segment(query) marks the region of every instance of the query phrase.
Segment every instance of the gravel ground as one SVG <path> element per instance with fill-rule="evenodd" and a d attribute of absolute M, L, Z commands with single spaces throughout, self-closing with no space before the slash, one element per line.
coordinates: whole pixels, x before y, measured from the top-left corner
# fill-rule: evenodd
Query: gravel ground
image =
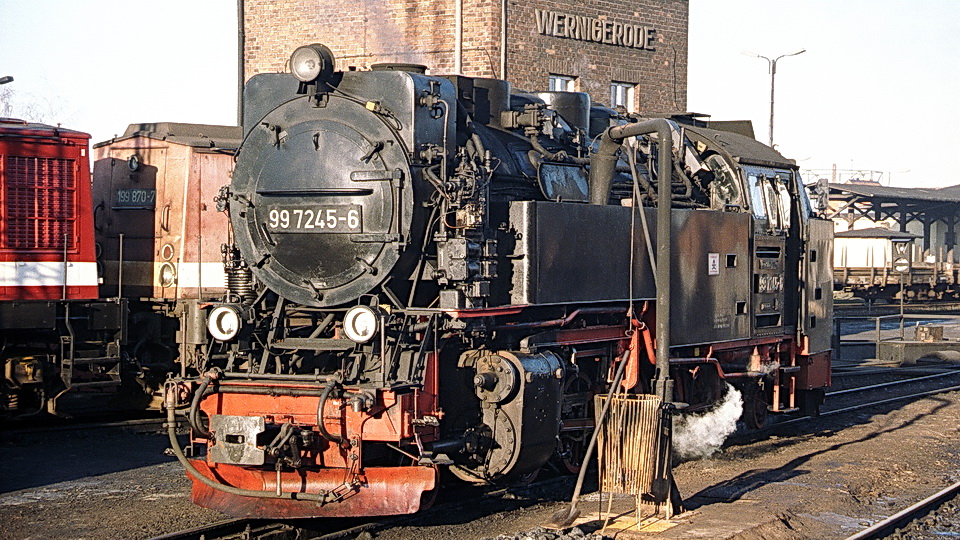
<path fill-rule="evenodd" d="M 668 522 L 652 520 L 639 530 L 618 530 L 636 523 L 629 498 L 616 498 L 613 509 L 627 513 L 602 534 L 615 537 L 698 538 L 843 538 L 960 479 L 960 393 L 955 392 L 903 404 L 892 404 L 874 411 L 824 418 L 758 442 L 730 446 L 711 458 L 679 463 L 674 474 L 689 511 Z M 163 454 L 168 442 L 163 434 L 113 430 L 97 430 L 11 436 L 0 432 L 0 538 L 143 538 L 222 520 L 224 516 L 189 503 L 189 483 L 175 459 Z M 514 538 L 549 539 L 549 533 L 539 529 L 572 491 L 572 479 L 566 479 L 516 492 L 502 500 L 427 515 L 411 525 L 367 534 L 380 540 Z M 585 500 L 579 530 L 586 535 L 599 531 L 598 497 L 594 494 Z"/>
<path fill-rule="evenodd" d="M 711 535 L 696 536 L 696 528 L 715 518 L 730 522 L 729 515 L 736 515 L 729 538 L 843 538 L 874 522 L 878 521 L 960 479 L 960 423 L 960 394 L 955 392 L 885 409 L 877 413 L 857 412 L 841 418 L 833 417 L 820 419 L 808 433 L 792 433 L 747 445 L 728 448 L 721 454 L 709 460 L 685 463 L 676 468 L 676 476 L 691 509 L 688 516 L 681 516 L 676 527 L 665 533 L 664 538 L 697 537 L 707 538 Z"/>
<path fill-rule="evenodd" d="M 162 434 L 102 429 L 90 431 L 76 431 L 10 436 L 6 433 L 0 434 L 0 539 L 50 539 L 149 538 L 156 535 L 223 520 L 224 516 L 217 512 L 196 507 L 189 502 L 189 482 L 176 459 L 163 454 L 170 441 Z"/>
<path fill-rule="evenodd" d="M 647 519 L 638 531 L 630 498 L 615 498 L 614 509 L 624 514 L 602 533 L 606 536 L 620 538 L 702 539 L 842 539 L 916 502 L 960 479 L 960 393 L 954 392 L 901 405 L 894 405 L 871 412 L 860 412 L 841 417 L 820 418 L 800 431 L 786 432 L 762 441 L 728 447 L 709 459 L 685 462 L 675 466 L 675 477 L 688 510 L 670 521 Z M 495 537 L 503 527 L 530 532 L 546 521 L 563 504 L 543 502 L 518 512 L 503 513 L 461 523 L 425 523 L 413 528 L 399 528 L 373 535 L 379 540 L 410 540 L 414 538 L 478 539 Z M 593 532 L 601 525 L 598 498 L 595 494 L 581 506 L 584 512 L 578 523 L 583 531 Z"/>

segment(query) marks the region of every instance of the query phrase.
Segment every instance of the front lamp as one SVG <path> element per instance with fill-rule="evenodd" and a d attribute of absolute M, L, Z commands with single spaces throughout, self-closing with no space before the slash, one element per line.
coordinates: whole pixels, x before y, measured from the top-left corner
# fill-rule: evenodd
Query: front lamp
<path fill-rule="evenodd" d="M 329 48 L 321 44 L 312 44 L 297 48 L 290 57 L 290 66 L 293 76 L 303 83 L 310 83 L 319 80 L 326 80 L 334 72 L 334 62 L 333 55 Z"/>
<path fill-rule="evenodd" d="M 166 288 L 172 287 L 176 283 L 177 277 L 176 269 L 173 264 L 169 262 L 164 262 L 159 268 L 158 282 L 161 287 Z"/>
<path fill-rule="evenodd" d="M 208 329 L 211 335 L 216 339 L 220 341 L 228 341 L 236 337 L 239 332 L 241 325 L 240 311 L 237 307 L 232 305 L 223 304 L 215 307 L 211 310 L 207 323 Z"/>
<path fill-rule="evenodd" d="M 343 331 L 347 338 L 357 343 L 365 343 L 374 337 L 379 330 L 381 318 L 381 313 L 378 309 L 368 306 L 355 306 L 347 311 L 343 321 Z"/>

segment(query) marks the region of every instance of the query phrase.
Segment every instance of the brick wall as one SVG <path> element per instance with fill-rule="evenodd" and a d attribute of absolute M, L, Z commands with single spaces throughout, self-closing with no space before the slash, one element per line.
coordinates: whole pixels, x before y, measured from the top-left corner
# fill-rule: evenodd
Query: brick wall
<path fill-rule="evenodd" d="M 532 91 L 546 90 L 550 73 L 577 77 L 577 90 L 589 92 L 594 101 L 608 104 L 610 81 L 636 83 L 636 107 L 642 112 L 683 111 L 686 106 L 688 0 L 636 0 L 621 2 L 606 0 L 507 0 L 507 77 L 515 88 Z M 427 65 L 433 74 L 455 72 L 456 0 L 284 0 L 244 0 L 244 21 L 246 38 L 245 67 L 248 78 L 258 73 L 287 71 L 287 58 L 297 46 L 318 41 L 330 47 L 337 59 L 337 69 L 346 70 L 350 65 L 362 70 L 377 62 L 413 62 Z M 501 58 L 501 0 L 462 0 L 462 73 L 473 76 L 499 77 Z M 654 51 L 538 34 L 536 13 L 538 9 L 657 29 Z"/>

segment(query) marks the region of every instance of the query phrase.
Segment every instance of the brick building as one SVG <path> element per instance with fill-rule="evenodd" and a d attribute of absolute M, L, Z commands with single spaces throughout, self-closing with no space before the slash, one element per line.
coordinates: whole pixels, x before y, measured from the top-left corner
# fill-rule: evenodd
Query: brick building
<path fill-rule="evenodd" d="M 588 92 L 593 101 L 647 113 L 685 110 L 686 105 L 688 0 L 575 1 L 571 0 L 332 0 L 323 3 L 315 0 L 244 0 L 244 78 L 260 73 L 285 71 L 288 57 L 297 46 L 317 42 L 330 46 L 337 59 L 337 69 L 364 69 L 379 62 L 404 62 L 424 64 L 434 73 L 461 73 L 469 76 L 506 78 L 517 90 L 572 90 Z"/>

